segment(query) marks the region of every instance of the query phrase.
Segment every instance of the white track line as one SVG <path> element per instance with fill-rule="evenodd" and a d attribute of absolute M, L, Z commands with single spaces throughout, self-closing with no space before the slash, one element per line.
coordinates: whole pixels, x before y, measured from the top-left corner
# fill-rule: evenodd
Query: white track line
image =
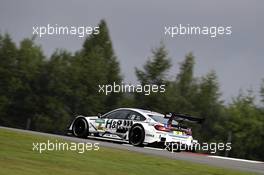
<path fill-rule="evenodd" d="M 157 150 L 162 151 L 164 149 L 159 148 L 149 147 L 142 147 L 145 149 Z M 133 145 L 127 144 L 121 144 L 125 146 L 133 147 Z"/>
<path fill-rule="evenodd" d="M 144 147 L 144 148 L 153 150 L 157 150 L 161 151 L 164 150 L 160 148 L 148 147 Z"/>
<path fill-rule="evenodd" d="M 264 163 L 264 162 L 251 160 L 241 159 L 228 157 L 216 156 L 207 156 L 209 157 L 221 159 L 231 160 L 238 161 L 246 162 L 253 163 Z"/>

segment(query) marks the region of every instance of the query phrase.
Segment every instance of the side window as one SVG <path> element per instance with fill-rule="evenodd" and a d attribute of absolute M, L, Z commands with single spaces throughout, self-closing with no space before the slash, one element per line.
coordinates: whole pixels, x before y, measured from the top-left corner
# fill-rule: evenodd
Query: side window
<path fill-rule="evenodd" d="M 136 112 L 133 111 L 129 113 L 128 119 L 136 121 L 143 121 L 147 119 L 142 115 Z"/>
<path fill-rule="evenodd" d="M 112 112 L 102 117 L 102 118 L 115 119 L 127 119 L 127 117 L 129 113 L 129 111 L 127 110 L 119 110 Z"/>

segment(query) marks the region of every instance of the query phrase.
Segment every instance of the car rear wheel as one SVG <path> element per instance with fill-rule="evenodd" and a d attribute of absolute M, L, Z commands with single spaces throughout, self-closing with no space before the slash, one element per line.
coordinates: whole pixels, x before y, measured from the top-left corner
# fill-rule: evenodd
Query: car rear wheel
<path fill-rule="evenodd" d="M 79 118 L 77 119 L 76 119 L 73 125 L 72 132 L 73 130 L 73 135 L 77 137 L 83 138 L 87 137 L 88 133 L 88 125 L 87 121 L 83 118 Z"/>
<path fill-rule="evenodd" d="M 145 137 L 145 133 L 144 128 L 140 125 L 136 125 L 132 127 L 129 133 L 129 143 L 135 146 L 143 146 L 143 144 Z"/>

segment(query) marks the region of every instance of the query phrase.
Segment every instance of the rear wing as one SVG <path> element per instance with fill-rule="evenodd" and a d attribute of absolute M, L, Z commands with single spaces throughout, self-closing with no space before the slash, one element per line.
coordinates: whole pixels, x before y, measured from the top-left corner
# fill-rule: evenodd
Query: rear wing
<path fill-rule="evenodd" d="M 165 113 L 165 118 L 169 118 L 168 123 L 171 123 L 173 119 L 174 120 L 178 122 L 187 121 L 187 122 L 196 123 L 201 123 L 205 120 L 202 118 L 200 118 L 185 114 L 176 113 L 172 112 L 168 112 L 170 113 Z"/>

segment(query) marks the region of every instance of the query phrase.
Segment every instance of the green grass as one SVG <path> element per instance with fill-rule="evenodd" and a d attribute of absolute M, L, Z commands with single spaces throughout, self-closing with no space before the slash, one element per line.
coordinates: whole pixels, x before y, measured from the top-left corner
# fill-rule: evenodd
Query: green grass
<path fill-rule="evenodd" d="M 158 174 L 167 175 L 174 174 L 185 175 L 198 174 L 205 175 L 210 174 L 218 175 L 223 174 L 227 175 L 244 174 L 248 174 L 237 171 L 218 168 L 205 165 L 192 163 L 183 161 L 174 160 L 131 152 L 122 150 L 118 150 L 100 147 L 99 151 L 87 151 L 82 154 L 72 151 L 48 151 L 41 153 L 32 150 L 32 142 L 47 142 L 47 140 L 60 141 L 64 142 L 66 141 L 53 138 L 12 131 L 4 129 L 0 129 L 0 175 L 13 175 L 17 174 L 22 175 L 56 175 L 60 174 L 79 175 L 122 175 L 126 174 L 133 175 L 154 175 Z"/>

